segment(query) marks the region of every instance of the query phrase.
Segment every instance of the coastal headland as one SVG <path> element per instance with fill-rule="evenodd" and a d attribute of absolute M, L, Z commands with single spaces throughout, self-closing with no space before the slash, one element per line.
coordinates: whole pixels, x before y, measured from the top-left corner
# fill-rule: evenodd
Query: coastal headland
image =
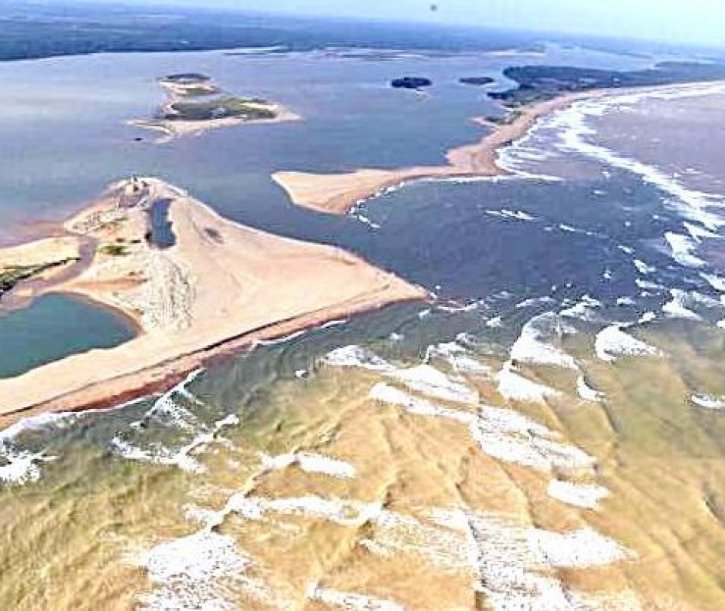
<path fill-rule="evenodd" d="M 113 184 L 99 201 L 65 223 L 67 238 L 45 240 L 22 247 L 23 260 L 62 261 L 74 254 L 80 241 L 91 239 L 97 244 L 92 258 L 74 277 L 44 284 L 42 291 L 73 293 L 115 309 L 134 320 L 140 332 L 136 338 L 115 348 L 77 354 L 37 368 L 15 378 L 0 380 L 0 426 L 6 426 L 22 415 L 44 411 L 69 411 L 91 407 L 109 407 L 144 393 L 164 389 L 217 354 L 253 345 L 256 341 L 277 338 L 336 319 L 397 302 L 425 299 L 428 293 L 340 249 L 283 238 L 225 220 L 206 205 L 173 186 L 155 178 L 133 178 Z M 173 233 L 173 246 L 158 246 L 150 219 L 155 205 L 165 207 L 165 222 Z M 1 261 L 18 251 L 0 251 Z"/>

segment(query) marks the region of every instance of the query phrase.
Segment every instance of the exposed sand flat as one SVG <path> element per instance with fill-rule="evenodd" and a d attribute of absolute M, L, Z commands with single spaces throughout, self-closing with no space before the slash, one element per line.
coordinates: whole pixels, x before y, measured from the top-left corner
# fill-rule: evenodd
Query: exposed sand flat
<path fill-rule="evenodd" d="M 146 179 L 115 184 L 103 200 L 67 223 L 67 228 L 101 242 L 93 263 L 79 276 L 52 289 L 78 293 L 115 308 L 134 318 L 143 332 L 136 339 L 114 349 L 90 351 L 43 366 L 18 377 L 0 381 L 0 413 L 8 415 L 33 408 L 40 410 L 71 410 L 93 405 L 110 406 L 114 401 L 178 378 L 221 350 L 247 345 L 256 340 L 279 336 L 333 319 L 399 301 L 426 298 L 426 293 L 340 249 L 281 238 L 225 220 L 207 206 L 160 180 Z M 144 238 L 148 206 L 160 199 L 170 200 L 169 214 L 177 244 L 164 250 L 151 247 Z M 111 255 L 103 244 L 122 247 Z"/>
<path fill-rule="evenodd" d="M 524 136 L 540 117 L 567 106 L 577 100 L 602 94 L 599 92 L 589 92 L 584 94 L 564 95 L 522 110 L 520 115 L 509 124 L 498 126 L 478 143 L 451 149 L 446 156 L 448 165 L 436 166 L 421 166 L 389 170 L 373 169 L 361 169 L 354 172 L 334 174 L 316 174 L 297 172 L 278 172 L 272 175 L 274 180 L 285 189 L 293 203 L 322 212 L 337 214 L 346 214 L 358 203 L 387 188 L 410 181 L 425 178 L 445 178 L 508 175 L 507 171 L 499 167 L 496 162 L 496 151 Z M 484 119 L 477 118 L 473 121 L 482 125 L 488 125 Z"/>
<path fill-rule="evenodd" d="M 46 238 L 17 246 L 0 249 L 0 268 L 18 266 L 32 266 L 61 261 L 78 257 L 80 253 L 80 238 L 72 236 Z"/>

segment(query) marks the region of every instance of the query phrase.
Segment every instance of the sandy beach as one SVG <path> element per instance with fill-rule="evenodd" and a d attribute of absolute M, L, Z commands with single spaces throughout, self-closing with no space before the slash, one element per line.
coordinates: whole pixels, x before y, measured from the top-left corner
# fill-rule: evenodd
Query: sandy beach
<path fill-rule="evenodd" d="M 496 164 L 496 154 L 498 150 L 523 137 L 539 118 L 566 107 L 579 100 L 604 95 L 603 91 L 590 92 L 564 95 L 521 110 L 519 115 L 509 124 L 493 126 L 492 131 L 476 143 L 452 149 L 446 153 L 447 165 L 435 166 L 421 166 L 389 170 L 373 169 L 361 169 L 354 172 L 333 174 L 317 174 L 288 171 L 276 172 L 272 177 L 287 193 L 294 204 L 321 212 L 333 214 L 346 214 L 357 204 L 390 187 L 414 180 L 429 178 L 446 178 L 506 175 L 510 173 Z M 473 118 L 474 123 L 486 126 L 493 125 L 480 118 Z"/>
<path fill-rule="evenodd" d="M 73 410 L 91 406 L 109 407 L 128 397 L 159 389 L 200 366 L 211 356 L 250 345 L 257 340 L 279 337 L 335 319 L 397 302 L 427 298 L 426 292 L 340 249 L 282 238 L 225 220 L 204 204 L 160 180 L 146 178 L 117 182 L 100 201 L 66 223 L 70 233 L 95 239 L 98 245 L 92 262 L 80 275 L 45 290 L 75 293 L 125 313 L 138 323 L 141 333 L 137 338 L 116 348 L 78 354 L 38 368 L 16 378 L 0 380 L 0 414 Z M 160 199 L 170 201 L 168 215 L 177 241 L 174 246 L 164 249 L 155 248 L 146 241 L 148 207 Z M 5 427 L 15 418 L 2 418 L 0 424 Z"/>

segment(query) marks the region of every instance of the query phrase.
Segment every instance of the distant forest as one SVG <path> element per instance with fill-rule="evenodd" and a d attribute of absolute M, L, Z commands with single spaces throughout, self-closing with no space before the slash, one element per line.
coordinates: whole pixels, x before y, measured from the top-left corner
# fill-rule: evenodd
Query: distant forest
<path fill-rule="evenodd" d="M 510 48 L 525 44 L 530 37 L 520 34 L 475 29 L 382 23 L 375 23 L 266 16 L 257 14 L 174 8 L 135 8 L 131 6 L 62 4 L 44 5 L 10 1 L 2 3 L 0 14 L 0 60 L 10 60 L 107 52 L 207 50 L 246 47 L 282 47 L 287 50 L 301 51 L 336 46 L 399 49 L 430 49 L 443 51 L 486 50 Z"/>

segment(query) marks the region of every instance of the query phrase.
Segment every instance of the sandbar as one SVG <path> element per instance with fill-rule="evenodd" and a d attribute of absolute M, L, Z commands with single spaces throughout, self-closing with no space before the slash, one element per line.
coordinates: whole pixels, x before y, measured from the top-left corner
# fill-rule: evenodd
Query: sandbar
<path fill-rule="evenodd" d="M 81 273 L 45 290 L 74 293 L 118 310 L 135 320 L 141 332 L 136 338 L 120 346 L 73 355 L 13 378 L 0 380 L 0 426 L 6 426 L 22 415 L 43 411 L 64 411 L 95 407 L 109 407 L 140 394 L 161 389 L 199 366 L 214 355 L 252 345 L 257 340 L 276 338 L 335 319 L 398 302 L 427 299 L 427 292 L 371 265 L 342 249 L 284 238 L 231 222 L 180 189 L 154 178 L 133 178 L 112 185 L 101 200 L 65 223 L 69 235 L 95 239 L 97 245 L 93 259 Z M 173 246 L 159 249 L 148 240 L 148 208 L 162 200 L 168 204 L 168 217 L 176 239 Z"/>

